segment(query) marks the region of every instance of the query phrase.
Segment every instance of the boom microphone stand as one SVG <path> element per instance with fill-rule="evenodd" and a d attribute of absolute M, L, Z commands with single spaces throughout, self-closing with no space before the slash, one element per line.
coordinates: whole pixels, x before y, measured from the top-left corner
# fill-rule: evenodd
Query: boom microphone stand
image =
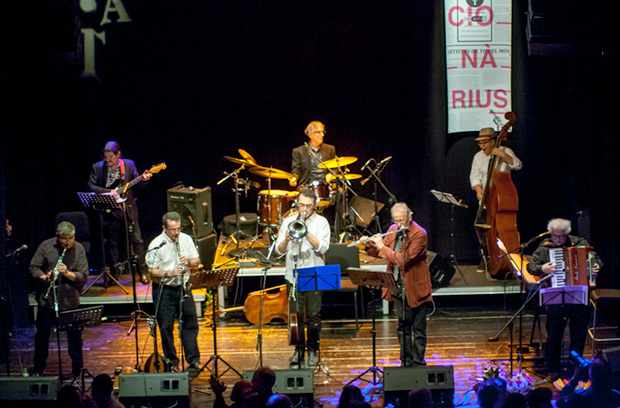
<path fill-rule="evenodd" d="M 381 226 L 379 220 L 378 212 L 377 195 L 377 185 L 381 185 L 384 190 L 388 195 L 388 203 L 390 207 L 396 203 L 397 199 L 387 188 L 383 183 L 380 178 L 380 174 L 384 169 L 392 157 L 388 156 L 380 162 L 376 164 L 374 170 L 368 166 L 364 166 L 370 171 L 370 175 L 359 183 L 363 185 L 371 178 L 373 178 L 374 188 L 374 194 L 373 192 L 374 199 L 375 211 L 373 219 L 376 223 L 377 228 L 378 232 L 381 232 Z"/>

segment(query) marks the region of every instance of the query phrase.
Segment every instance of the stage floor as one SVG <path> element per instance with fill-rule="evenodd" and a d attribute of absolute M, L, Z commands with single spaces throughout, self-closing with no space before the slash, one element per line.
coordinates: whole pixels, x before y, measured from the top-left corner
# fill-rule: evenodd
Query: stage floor
<path fill-rule="evenodd" d="M 553 387 L 538 376 L 535 371 L 542 364 L 538 349 L 529 345 L 534 316 L 529 308 L 523 313 L 521 342 L 524 347 L 522 365 L 518 364 L 519 319 L 515 319 L 514 331 L 503 329 L 519 306 L 496 307 L 469 306 L 465 304 L 458 307 L 436 307 L 428 317 L 428 346 L 426 356 L 429 367 L 440 366 L 452 366 L 454 371 L 454 401 L 457 406 L 477 406 L 473 387 L 489 365 L 497 364 L 505 376 L 521 367 L 538 382 L 536 386 Z M 375 314 L 376 350 L 373 357 L 372 319 L 362 319 L 360 328 L 356 329 L 354 319 L 324 320 L 321 333 L 321 365 L 314 372 L 313 382 L 314 398 L 327 407 L 337 405 L 339 393 L 343 386 L 374 365 L 382 369 L 399 366 L 399 346 L 396 334 L 397 323 L 391 315 L 383 316 L 379 311 Z M 227 399 L 234 383 L 241 378 L 234 372 L 253 371 L 258 367 L 262 357 L 263 364 L 277 370 L 289 369 L 288 359 L 294 349 L 288 345 L 286 324 L 267 324 L 259 328 L 263 346 L 258 348 L 259 326 L 248 323 L 242 312 L 231 312 L 223 319 L 219 319 L 215 333 L 208 319 L 200 318 L 199 346 L 201 353 L 201 364 L 207 363 L 214 352 L 214 334 L 217 333 L 218 373 L 228 386 L 225 395 Z M 85 366 L 91 374 L 107 373 L 112 376 L 117 368 L 143 366 L 153 351 L 153 339 L 148 334 L 148 326 L 144 319 L 138 319 L 137 331 L 131 330 L 133 321 L 109 319 L 98 326 L 88 327 L 83 331 Z M 34 328 L 32 323 L 29 327 L 17 329 L 12 335 L 10 368 L 13 376 L 32 366 Z M 211 406 L 213 398 L 208 385 L 209 372 L 215 368 L 211 362 L 203 372 L 191 380 L 191 407 Z M 383 405 L 383 394 L 373 392 L 378 381 L 369 373 L 352 383 L 360 386 L 374 407 Z M 58 375 L 58 366 L 56 336 L 50 338 L 50 354 L 46 375 Z M 62 365 L 67 377 L 70 371 L 70 360 L 67 354 L 65 335 L 61 333 Z M 540 337 L 537 329 L 533 342 L 538 344 Z M 591 347 L 589 343 L 584 356 L 589 357 Z M 86 378 L 84 387 L 88 388 L 90 379 Z M 235 369 L 227 371 L 227 364 Z M 511 337 L 515 344 L 511 348 Z"/>

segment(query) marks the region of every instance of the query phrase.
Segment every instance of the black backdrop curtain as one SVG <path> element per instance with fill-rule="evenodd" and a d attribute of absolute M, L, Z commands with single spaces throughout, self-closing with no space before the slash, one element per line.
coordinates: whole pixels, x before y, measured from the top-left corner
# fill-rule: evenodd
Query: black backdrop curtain
<path fill-rule="evenodd" d="M 236 166 L 222 156 L 239 157 L 237 149 L 247 150 L 260 164 L 290 171 L 290 151 L 307 140 L 302 132 L 308 121 L 319 120 L 327 124 L 326 142 L 336 145 L 338 155 L 359 157 L 349 168 L 356 174 L 367 159 L 394 156 L 381 178 L 390 191 L 414 210 L 414 218 L 429 231 L 429 249 L 447 256 L 453 251 L 458 259 L 475 261 L 477 245 L 473 224 L 476 202 L 468 180 L 470 161 L 476 150 L 475 133 L 447 134 L 443 7 L 440 1 L 226 1 L 146 2 L 124 1 L 133 22 L 105 24 L 106 45 L 98 51 L 99 80 L 79 78 L 81 64 L 58 62 L 57 54 L 75 49 L 70 1 L 16 3 L 8 13 L 3 70 L 3 147 L 6 153 L 4 203 L 6 214 L 14 226 L 16 244 L 26 242 L 33 251 L 41 240 L 52 235 L 56 212 L 79 209 L 76 192 L 84 190 L 91 164 L 99 159 L 105 141 L 118 140 L 126 157 L 135 160 L 140 170 L 165 161 L 169 168 L 155 176 L 139 201 L 143 233 L 148 241 L 160 231 L 160 217 L 166 210 L 166 190 L 178 182 L 196 187 L 212 186 L 214 224 L 236 210 L 230 182 L 215 184 Z M 612 270 L 617 263 L 616 162 L 618 151 L 613 132 L 618 84 L 613 75 L 619 57 L 612 44 L 614 27 L 606 3 L 596 4 L 583 17 L 600 23 L 592 34 L 593 52 L 588 56 L 528 56 L 526 32 L 527 1 L 520 0 L 513 6 L 513 109 L 517 117 L 509 144 L 525 164 L 523 170 L 512 174 L 520 196 L 518 225 L 523 241 L 545 230 L 547 219 L 558 216 L 575 219 L 583 209 L 592 215 L 590 239 Z M 429 192 L 432 188 L 453 193 L 470 206 L 454 209 L 455 246 L 450 243 L 451 207 L 437 202 Z M 258 190 L 254 189 L 240 199 L 241 211 L 255 211 Z M 353 182 L 354 191 L 372 200 L 373 185 Z M 255 179 L 266 190 L 266 180 L 246 172 L 241 176 Z M 275 179 L 271 188 L 290 189 L 284 181 Z M 83 18 L 82 25 L 98 24 L 97 18 Z M 387 203 L 387 194 L 379 187 L 379 200 Z"/>

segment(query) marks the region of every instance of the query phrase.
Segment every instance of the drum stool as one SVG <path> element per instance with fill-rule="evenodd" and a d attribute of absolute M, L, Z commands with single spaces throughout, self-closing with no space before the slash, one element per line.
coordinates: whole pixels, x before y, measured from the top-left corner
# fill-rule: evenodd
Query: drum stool
<path fill-rule="evenodd" d="M 593 308 L 593 313 L 592 326 L 588 330 L 589 337 L 592 339 L 592 343 L 593 355 L 596 355 L 599 350 L 598 343 L 603 345 L 615 342 L 620 342 L 620 336 L 617 325 L 600 325 L 599 319 L 600 307 L 606 304 L 616 303 L 616 304 L 620 303 L 620 289 L 596 289 L 591 292 L 590 299 L 590 303 Z M 616 315 L 616 313 L 611 313 L 611 315 Z"/>

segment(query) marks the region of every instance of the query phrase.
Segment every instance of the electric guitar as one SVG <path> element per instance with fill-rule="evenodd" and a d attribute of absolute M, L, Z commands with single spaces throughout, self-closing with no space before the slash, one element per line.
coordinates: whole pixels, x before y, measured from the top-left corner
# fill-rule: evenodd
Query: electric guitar
<path fill-rule="evenodd" d="M 114 189 L 118 196 L 117 203 L 124 203 L 127 199 L 126 193 L 130 189 L 143 180 L 142 175 L 124 184 L 118 186 Z M 149 173 L 154 174 L 158 173 L 158 172 L 167 168 L 167 166 L 164 162 L 151 167 L 148 171 Z"/>

